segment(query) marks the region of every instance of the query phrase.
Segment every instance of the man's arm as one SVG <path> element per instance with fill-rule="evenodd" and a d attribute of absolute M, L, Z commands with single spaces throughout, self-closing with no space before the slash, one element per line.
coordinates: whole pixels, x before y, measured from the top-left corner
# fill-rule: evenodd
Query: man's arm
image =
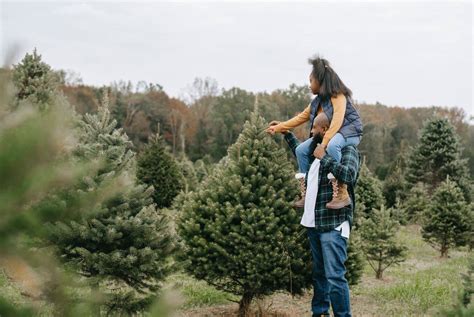
<path fill-rule="evenodd" d="M 295 152 L 296 148 L 300 143 L 300 141 L 296 138 L 292 132 L 288 132 L 284 134 L 284 138 L 293 154 L 296 156 Z"/>
<path fill-rule="evenodd" d="M 327 154 L 323 156 L 321 160 L 321 164 L 326 168 L 330 170 L 333 175 L 339 180 L 346 184 L 354 184 L 357 178 L 359 169 L 359 153 L 357 149 L 353 146 L 347 146 L 342 149 L 342 158 L 340 163 L 336 162 L 331 156 Z"/>

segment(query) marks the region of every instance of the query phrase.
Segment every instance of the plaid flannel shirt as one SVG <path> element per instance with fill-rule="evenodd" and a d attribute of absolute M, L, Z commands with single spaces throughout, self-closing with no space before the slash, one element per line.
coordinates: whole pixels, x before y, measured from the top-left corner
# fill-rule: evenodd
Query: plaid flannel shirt
<path fill-rule="evenodd" d="M 326 154 L 322 159 L 320 163 L 318 189 L 315 208 L 315 229 L 320 232 L 326 232 L 332 230 L 348 219 L 351 229 L 353 222 L 353 212 L 355 208 L 355 195 L 354 190 L 359 175 L 360 161 L 360 156 L 359 152 L 355 146 L 350 145 L 343 148 L 341 162 L 337 163 L 333 158 Z M 332 186 L 327 176 L 330 172 L 339 180 L 348 185 L 348 191 L 352 201 L 351 205 L 342 208 L 337 210 L 327 209 L 326 204 L 332 200 Z M 296 149 L 300 142 L 293 133 L 287 132 L 284 137 L 294 155 Z M 310 162 L 314 161 L 314 156 Z"/>

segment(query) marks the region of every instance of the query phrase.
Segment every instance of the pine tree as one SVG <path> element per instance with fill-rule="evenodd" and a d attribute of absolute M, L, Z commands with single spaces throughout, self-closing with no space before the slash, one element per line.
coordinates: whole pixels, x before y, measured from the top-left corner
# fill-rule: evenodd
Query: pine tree
<path fill-rule="evenodd" d="M 435 118 L 425 123 L 421 132 L 421 136 L 418 145 L 413 149 L 408 162 L 408 168 L 406 177 L 408 182 L 412 186 L 419 182 L 425 183 L 428 187 L 430 194 L 445 180 L 447 176 L 459 186 L 463 193 L 464 197 L 467 201 L 471 200 L 472 185 L 467 177 L 469 174 L 466 159 L 461 159 L 461 148 L 460 143 L 452 125 L 447 119 L 439 118 Z"/>
<path fill-rule="evenodd" d="M 14 66 L 12 79 L 16 89 L 17 90 L 15 104 L 17 105 L 22 101 L 27 100 L 32 103 L 43 109 L 52 102 L 53 98 L 57 93 L 58 78 L 54 73 L 49 65 L 43 62 L 36 49 L 35 49 L 31 55 L 27 53 L 20 63 Z"/>
<path fill-rule="evenodd" d="M 382 279 L 383 273 L 389 266 L 403 262 L 406 257 L 406 247 L 397 243 L 396 238 L 396 233 L 399 226 L 398 222 L 392 219 L 390 215 L 390 210 L 383 206 L 379 209 L 374 209 L 368 219 L 363 219 L 360 229 L 359 228 L 362 241 L 362 248 L 370 265 L 375 272 L 377 279 Z"/>
<path fill-rule="evenodd" d="M 168 224 L 167 218 L 157 211 L 152 198 L 153 188 L 135 184 L 135 154 L 130 150 L 131 144 L 126 134 L 120 129 L 116 129 L 116 121 L 111 119 L 106 100 L 97 114 L 87 114 L 80 123 L 79 138 L 80 145 L 75 151 L 76 158 L 92 160 L 97 157 L 101 158 L 102 164 L 95 174 L 87 176 L 75 189 L 57 196 L 61 203 L 66 206 L 71 203 L 70 199 L 77 193 L 86 192 L 97 192 L 108 197 L 105 201 L 94 206 L 92 214 L 87 214 L 74 221 L 58 222 L 47 227 L 50 232 L 49 240 L 56 246 L 63 261 L 75 267 L 80 274 L 89 279 L 92 285 L 105 291 L 107 297 L 106 310 L 120 313 L 131 314 L 144 309 L 151 302 L 159 288 L 161 282 L 171 270 L 166 260 L 174 246 L 167 228 Z"/>
<path fill-rule="evenodd" d="M 362 276 L 365 264 L 364 257 L 361 246 L 361 242 L 358 230 L 354 228 L 351 232 L 348 246 L 347 251 L 347 259 L 345 263 L 346 271 L 345 277 L 350 285 L 357 285 L 359 282 Z"/>
<path fill-rule="evenodd" d="M 185 154 L 181 154 L 177 159 L 177 163 L 180 170 L 183 175 L 184 179 L 184 189 L 185 193 L 187 193 L 196 189 L 198 185 L 198 180 L 195 169 L 193 164 Z"/>
<path fill-rule="evenodd" d="M 374 177 L 364 162 L 363 161 L 360 171 L 359 177 L 355 191 L 356 197 L 356 210 L 354 216 L 357 222 L 361 220 L 361 218 L 366 218 L 370 216 L 372 209 L 376 209 L 380 208 L 384 201 L 383 195 L 381 190 L 382 186 L 379 180 Z"/>
<path fill-rule="evenodd" d="M 469 241 L 469 237 L 473 235 L 472 226 L 472 220 L 468 218 L 473 214 L 469 212 L 468 205 L 464 199 L 463 195 L 456 183 L 447 178 L 436 190 L 433 195 L 430 202 L 429 207 L 425 212 L 424 222 L 422 225 L 422 235 L 425 240 L 441 253 L 441 257 L 447 257 L 449 249 L 456 246 L 466 245 Z"/>
<path fill-rule="evenodd" d="M 396 165 L 392 173 L 387 177 L 383 183 L 383 195 L 385 199 L 388 208 L 394 207 L 398 200 L 404 200 L 405 196 L 406 188 L 406 184 L 405 177 L 400 166 Z"/>
<path fill-rule="evenodd" d="M 184 187 L 184 181 L 182 172 L 181 172 L 177 163 L 172 156 L 168 152 L 162 139 L 159 135 L 157 135 L 149 139 L 149 143 L 137 160 L 137 177 L 140 181 L 149 186 L 153 186 L 155 190 L 153 195 L 153 199 L 158 208 L 170 207 L 173 200 Z"/>
<path fill-rule="evenodd" d="M 459 293 L 459 297 L 456 301 L 452 308 L 448 309 L 444 309 L 440 311 L 438 315 L 446 317 L 469 317 L 474 315 L 474 303 L 473 299 L 474 293 L 474 256 L 471 254 L 469 257 L 468 268 L 468 272 L 461 274 L 462 278 L 463 288 Z"/>
<path fill-rule="evenodd" d="M 184 204 L 178 227 L 178 231 L 184 242 L 185 269 L 198 279 L 202 279 L 219 289 L 241 296 L 239 311 L 240 316 L 246 315 L 250 304 L 253 299 L 284 289 L 294 293 L 299 293 L 311 284 L 311 261 L 306 236 L 299 223 L 300 217 L 290 204 L 297 197 L 298 190 L 291 165 L 286 158 L 285 153 L 264 131 L 266 125 L 262 118 L 254 113 L 246 124 L 236 143 L 229 148 L 228 157 L 222 160 L 198 190 L 190 194 L 188 199 Z"/>
<path fill-rule="evenodd" d="M 12 284 L 31 278 L 26 285 L 19 286 L 23 294 L 29 296 L 33 288 L 41 298 L 41 302 L 53 309 L 47 313 L 62 316 L 80 316 L 91 315 L 95 306 L 85 295 L 79 303 L 70 296 L 69 288 L 73 286 L 72 277 L 67 275 L 47 249 L 37 248 L 36 241 L 46 235 L 45 222 L 57 219 L 70 219 L 80 210 L 79 206 L 72 207 L 66 214 L 62 212 L 62 206 L 52 204 L 45 208 L 37 208 L 38 202 L 47 198 L 50 192 L 59 190 L 64 187 L 71 186 L 80 180 L 82 176 L 93 170 L 93 166 L 80 164 L 69 159 L 71 149 L 74 145 L 73 114 L 64 100 L 53 95 L 40 113 L 38 104 L 32 100 L 24 100 L 21 107 L 10 107 L 18 96 L 11 94 L 14 91 L 9 72 L 0 72 L 0 228 L 0 265 L 15 264 L 14 270 L 23 271 L 18 282 L 18 276 L 12 280 Z M 40 306 L 25 307 L 27 302 L 18 303 L 4 297 L 5 293 L 0 291 L 0 316 L 35 316 L 40 314 Z M 1 270 L 8 274 L 8 269 L 2 266 Z M 37 278 L 41 273 L 42 279 Z"/>
<path fill-rule="evenodd" d="M 209 174 L 209 171 L 210 169 L 202 159 L 198 159 L 194 164 L 194 168 L 196 172 L 196 176 L 199 183 L 203 181 Z"/>
<path fill-rule="evenodd" d="M 429 205 L 430 198 L 425 184 L 419 183 L 412 187 L 409 191 L 405 200 L 402 204 L 403 209 L 408 221 L 412 223 L 421 223 L 423 217 Z"/>
<path fill-rule="evenodd" d="M 408 216 L 406 212 L 406 210 L 403 206 L 401 201 L 398 197 L 395 204 L 393 207 L 389 208 L 391 215 L 392 218 L 397 221 L 400 225 L 404 225 L 408 224 Z"/>

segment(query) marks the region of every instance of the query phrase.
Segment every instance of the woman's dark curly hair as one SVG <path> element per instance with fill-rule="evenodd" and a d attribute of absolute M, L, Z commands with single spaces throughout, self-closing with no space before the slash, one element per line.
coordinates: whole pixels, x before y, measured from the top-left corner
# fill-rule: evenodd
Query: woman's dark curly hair
<path fill-rule="evenodd" d="M 352 97 L 352 92 L 342 81 L 337 74 L 331 67 L 328 61 L 316 55 L 315 57 L 309 59 L 308 62 L 313 66 L 312 73 L 313 78 L 317 80 L 320 84 L 319 96 L 323 99 L 328 99 L 336 96 L 341 93 L 345 95 L 348 99 Z"/>

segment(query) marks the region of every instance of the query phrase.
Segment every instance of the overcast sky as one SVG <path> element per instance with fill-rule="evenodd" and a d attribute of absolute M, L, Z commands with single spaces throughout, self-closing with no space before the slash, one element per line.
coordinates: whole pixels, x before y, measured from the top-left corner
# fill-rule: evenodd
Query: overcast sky
<path fill-rule="evenodd" d="M 135 83 L 140 80 L 161 84 L 170 95 L 179 96 L 195 77 L 211 77 L 216 79 L 220 87 L 229 88 L 235 86 L 252 91 L 268 91 L 288 87 L 291 83 L 306 84 L 310 69 L 307 59 L 317 53 L 328 59 L 341 78 L 353 91 L 356 100 L 408 107 L 434 105 L 463 107 L 469 115 L 474 115 L 473 98 L 473 41 L 472 18 L 473 10 L 471 1 L 375 2 L 371 1 L 329 2 L 214 2 L 143 2 L 131 1 L 122 3 L 86 1 L 47 1 L 25 2 L 0 0 L 0 24 L 2 61 L 9 46 L 19 45 L 17 61 L 27 52 L 36 47 L 46 62 L 56 69 L 72 70 L 79 73 L 86 84 L 100 85 L 119 80 L 130 80 Z"/>

